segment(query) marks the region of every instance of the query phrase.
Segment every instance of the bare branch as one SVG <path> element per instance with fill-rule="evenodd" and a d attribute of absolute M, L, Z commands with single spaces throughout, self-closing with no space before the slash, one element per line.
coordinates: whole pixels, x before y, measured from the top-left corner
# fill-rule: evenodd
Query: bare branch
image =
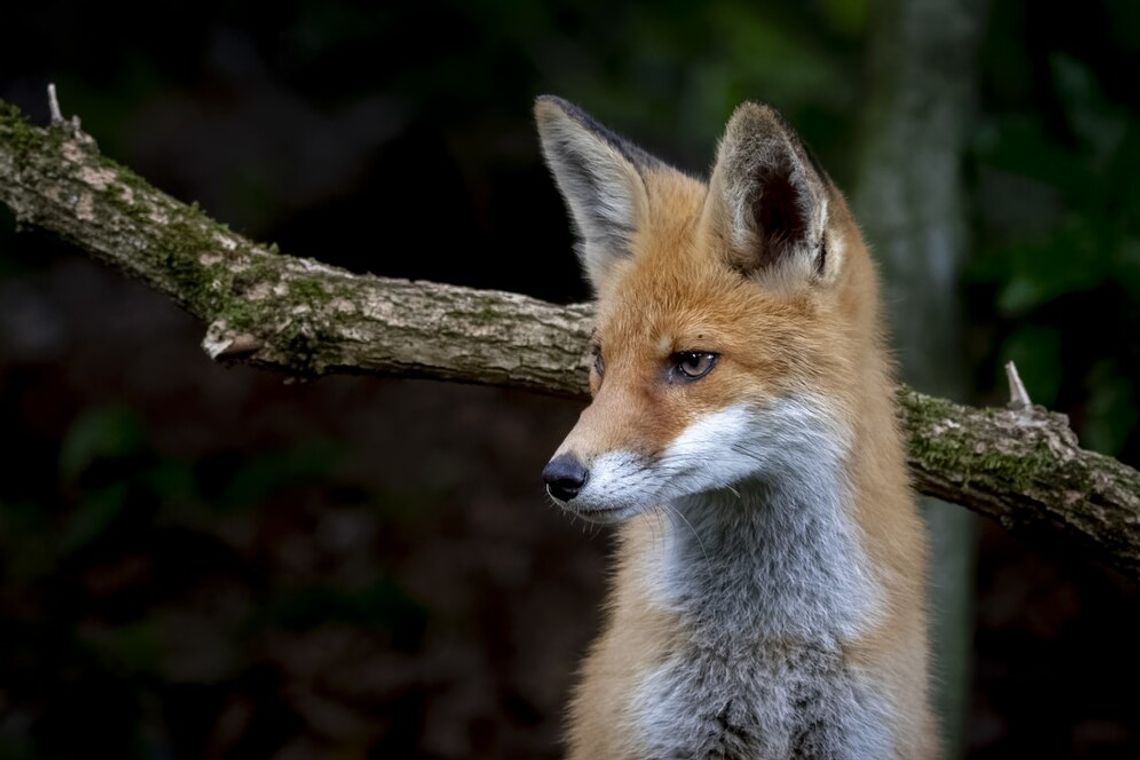
<path fill-rule="evenodd" d="M 1032 408 L 1032 403 L 1015 365 L 1014 361 L 1010 361 L 1005 364 L 1005 369 L 1010 391 L 1010 400 L 1008 404 L 1009 409 L 1022 410 Z"/>
<path fill-rule="evenodd" d="M 83 134 L 82 132 L 80 119 L 78 115 L 74 115 L 70 121 L 66 120 L 62 113 L 59 102 L 56 87 L 54 83 L 49 83 L 47 87 L 48 103 L 49 107 L 50 121 L 52 127 L 65 129 L 71 132 L 74 136 L 83 138 L 90 141 L 90 137 Z"/>
<path fill-rule="evenodd" d="M 64 120 L 60 107 L 57 95 L 56 87 L 54 83 L 49 83 L 47 87 L 48 99 L 51 124 L 54 126 L 62 124 Z"/>
<path fill-rule="evenodd" d="M 30 126 L 15 108 L 0 102 L 0 200 L 12 208 L 19 220 L 57 233 L 103 261 L 169 295 L 210 327 L 202 345 L 213 358 L 280 370 L 292 377 L 312 377 L 334 372 L 364 372 L 508 386 L 583 398 L 587 395 L 587 348 L 590 332 L 590 308 L 584 305 L 558 306 L 516 294 L 358 275 L 310 260 L 281 255 L 228 230 L 198 210 L 166 196 L 129 171 L 100 155 L 92 139 L 80 131 L 46 130 Z M 900 414 L 909 439 L 909 463 L 918 489 L 992 517 L 1018 533 L 1063 539 L 1089 555 L 1140 578 L 1140 473 L 1115 460 L 1080 449 L 1065 417 L 1039 409 L 977 409 L 922 395 L 904 387 L 899 392 Z"/>

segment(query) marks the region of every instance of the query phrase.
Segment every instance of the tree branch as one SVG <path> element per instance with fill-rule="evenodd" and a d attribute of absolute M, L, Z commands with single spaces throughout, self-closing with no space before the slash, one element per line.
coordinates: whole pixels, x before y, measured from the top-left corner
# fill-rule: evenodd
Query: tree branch
<path fill-rule="evenodd" d="M 247 363 L 305 377 L 338 372 L 374 373 L 506 386 L 576 397 L 587 396 L 586 348 L 590 332 L 590 308 L 584 305 L 558 306 L 516 294 L 353 274 L 312 260 L 287 256 L 243 238 L 192 206 L 178 202 L 99 153 L 94 141 L 71 122 L 40 129 L 29 125 L 17 109 L 0 101 L 0 200 L 13 210 L 18 222 L 52 230 L 107 263 L 161 291 L 208 325 L 202 347 L 216 360 Z M 1013 531 L 1061 537 L 1087 554 L 1140 578 L 1140 473 L 1110 458 L 1080 449 L 1065 417 L 1039 408 L 977 409 L 926 396 L 904 387 L 899 390 L 900 412 L 909 440 L 909 463 L 918 489 L 994 518 Z"/>

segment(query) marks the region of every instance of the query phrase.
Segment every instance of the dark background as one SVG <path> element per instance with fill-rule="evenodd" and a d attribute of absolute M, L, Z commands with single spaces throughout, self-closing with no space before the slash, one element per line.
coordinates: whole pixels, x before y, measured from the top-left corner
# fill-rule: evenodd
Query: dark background
<path fill-rule="evenodd" d="M 18 232 L 7 209 L 0 212 L 0 585 L 0 757 L 554 757 L 572 670 L 596 628 L 609 538 L 573 527 L 545 505 L 537 473 L 577 415 L 578 404 L 493 389 L 369 377 L 287 384 L 276 374 L 214 366 L 198 347 L 204 328 L 159 297 L 37 230 Z M 561 93 L 683 168 L 703 172 L 732 106 L 749 97 L 783 108 L 842 187 L 851 182 L 870 13 L 864 2 L 617 2 L 333 4 L 310 0 L 261 6 L 237 3 L 8 3 L 0 16 L 0 95 L 44 123 L 48 80 L 106 153 L 248 236 L 358 271 L 513 290 L 564 303 L 585 298 L 560 201 L 539 160 L 529 109 L 536 93 Z M 1140 281 L 1140 5 L 1124 0 L 1080 5 L 992 0 L 980 53 L 979 109 L 965 161 L 973 244 L 961 286 L 975 403 L 1003 402 L 1001 362 L 1015 359 L 1035 401 L 1069 414 L 1085 446 L 1140 465 L 1137 388 Z M 1137 584 L 1047 542 L 1024 546 L 988 522 L 983 526 L 977 571 L 972 703 L 964 739 L 971 757 L 1140 757 L 1140 621 Z"/>

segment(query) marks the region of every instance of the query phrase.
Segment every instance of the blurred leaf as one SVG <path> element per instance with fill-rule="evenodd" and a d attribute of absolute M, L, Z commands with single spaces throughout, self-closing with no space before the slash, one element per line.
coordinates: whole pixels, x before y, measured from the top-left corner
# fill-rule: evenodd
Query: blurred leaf
<path fill-rule="evenodd" d="M 127 482 L 117 482 L 86 495 L 69 518 L 60 541 L 61 550 L 66 554 L 81 548 L 100 537 L 122 513 L 127 502 L 128 486 Z"/>
<path fill-rule="evenodd" d="M 824 15 L 828 20 L 833 28 L 845 34 L 854 36 L 862 33 L 866 30 L 869 3 L 865 0 L 822 0 L 821 4 Z"/>
<path fill-rule="evenodd" d="M 1120 114 L 1108 106 L 1092 72 L 1087 66 L 1067 55 L 1054 55 L 1050 60 L 1055 85 L 1060 99 L 1065 106 L 1070 128 L 1088 144 L 1093 162 L 1102 163 L 1117 150 L 1126 126 Z"/>
<path fill-rule="evenodd" d="M 114 671 L 126 671 L 133 674 L 158 672 L 161 660 L 162 650 L 159 633 L 156 624 L 147 618 L 127 625 L 108 627 L 102 626 L 85 628 L 80 636 L 95 652 L 101 659 L 109 663 Z"/>
<path fill-rule="evenodd" d="M 291 631 L 303 631 L 336 622 L 385 630 L 391 635 L 396 645 L 405 648 L 415 646 L 426 622 L 426 610 L 391 579 L 382 578 L 364 590 L 353 592 L 334 587 L 314 586 L 281 594 L 269 605 L 268 612 L 270 623 Z"/>
<path fill-rule="evenodd" d="M 1077 189 L 1088 177 L 1090 171 L 1080 156 L 1048 134 L 1042 121 L 1034 115 L 1015 113 L 990 117 L 975 133 L 973 148 L 976 156 L 984 165 L 1040 181 L 1063 190 Z"/>
<path fill-rule="evenodd" d="M 712 15 L 712 29 L 735 81 L 728 93 L 730 101 L 719 104 L 718 118 L 722 121 L 741 100 L 763 98 L 784 108 L 826 98 L 842 98 L 844 72 L 820 42 L 795 28 L 779 23 L 753 4 L 727 3 L 715 6 Z"/>
<path fill-rule="evenodd" d="M 162 459 L 146 472 L 144 478 L 148 486 L 152 489 L 157 500 L 165 506 L 179 502 L 191 502 L 198 499 L 197 487 L 192 466 L 188 463 L 171 459 Z"/>
<path fill-rule="evenodd" d="M 1083 217 L 1072 217 L 1044 241 L 1010 246 L 1006 254 L 1009 267 L 1006 284 L 999 295 L 999 307 L 1007 317 L 1024 314 L 1063 295 L 1093 289 L 1111 278 L 1109 262 L 1104 243 L 1100 238 L 1101 230 L 1091 227 Z"/>
<path fill-rule="evenodd" d="M 328 441 L 313 441 L 288 449 L 261 453 L 242 463 L 225 489 L 215 506 L 224 511 L 245 509 L 261 505 L 275 492 L 326 480 L 345 456 L 342 448 Z"/>
<path fill-rule="evenodd" d="M 1120 450 L 1140 421 L 1140 416 L 1133 379 L 1120 374 L 1110 361 L 1104 361 L 1094 367 L 1088 378 L 1089 396 L 1081 435 L 1083 446 L 1109 455 Z"/>
<path fill-rule="evenodd" d="M 74 422 L 62 441 L 59 457 L 59 472 L 64 481 L 72 481 L 98 460 L 120 458 L 140 450 L 145 442 L 145 428 L 142 421 L 134 411 L 122 405 L 110 405 L 87 410 Z"/>

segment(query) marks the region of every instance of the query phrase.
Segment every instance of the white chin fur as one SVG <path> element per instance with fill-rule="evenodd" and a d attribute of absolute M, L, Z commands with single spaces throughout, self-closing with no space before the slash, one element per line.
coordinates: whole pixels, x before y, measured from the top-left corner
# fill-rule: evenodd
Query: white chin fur
<path fill-rule="evenodd" d="M 555 500 L 563 509 L 591 522 L 615 523 L 682 497 L 727 488 L 744 480 L 793 468 L 809 468 L 818 457 L 836 457 L 843 447 L 840 437 L 818 405 L 805 400 L 783 398 L 762 409 L 743 404 L 730 406 L 702 418 L 685 428 L 658 457 L 652 458 L 626 450 L 609 451 L 589 463 L 589 478 L 580 493 L 568 503 Z"/>

